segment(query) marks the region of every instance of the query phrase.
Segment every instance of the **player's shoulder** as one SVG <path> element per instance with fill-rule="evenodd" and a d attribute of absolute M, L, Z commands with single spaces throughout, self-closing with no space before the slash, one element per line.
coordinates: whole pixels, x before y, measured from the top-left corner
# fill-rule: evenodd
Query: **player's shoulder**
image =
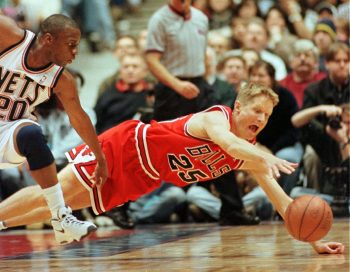
<path fill-rule="evenodd" d="M 55 88 L 55 92 L 59 92 L 61 90 L 63 91 L 67 89 L 74 88 L 75 88 L 76 84 L 74 76 L 66 69 L 63 68 L 61 72 Z"/>
<path fill-rule="evenodd" d="M 8 17 L 3 15 L 0 15 L 0 51 L 2 51 L 12 45 L 19 42 L 24 36 L 25 32 L 23 29 L 19 28 L 15 21 Z"/>

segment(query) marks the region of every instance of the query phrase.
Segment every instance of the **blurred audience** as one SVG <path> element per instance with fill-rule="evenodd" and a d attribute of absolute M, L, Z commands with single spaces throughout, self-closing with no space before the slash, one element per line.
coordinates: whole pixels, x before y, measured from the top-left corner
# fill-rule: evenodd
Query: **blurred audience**
<path fill-rule="evenodd" d="M 291 68 L 291 72 L 283 79 L 280 82 L 281 85 L 289 90 L 294 96 L 298 104 L 298 107 L 301 108 L 303 103 L 304 93 L 305 88 L 311 83 L 323 79 L 326 75 L 326 73 L 319 71 L 319 65 L 318 63 L 319 55 L 317 47 L 314 45 L 312 41 L 304 39 L 300 39 L 294 43 L 290 57 L 289 61 L 289 65 Z"/>
<path fill-rule="evenodd" d="M 350 153 L 349 117 L 349 101 L 350 97 L 349 74 L 349 46 L 342 43 L 333 43 L 325 56 L 325 64 L 329 73 L 326 78 L 311 84 L 305 89 L 303 109 L 293 116 L 292 121 L 295 126 L 301 128 L 302 134 L 302 140 L 304 144 L 311 145 L 321 162 L 320 169 L 321 176 L 319 180 L 310 180 L 308 185 L 312 184 L 314 193 L 328 194 L 331 198 L 325 199 L 332 202 L 333 211 L 335 215 L 348 215 L 349 211 L 349 157 Z M 297 188 L 291 192 L 296 196 L 305 193 L 310 193 L 310 190 L 305 190 L 305 188 Z"/>

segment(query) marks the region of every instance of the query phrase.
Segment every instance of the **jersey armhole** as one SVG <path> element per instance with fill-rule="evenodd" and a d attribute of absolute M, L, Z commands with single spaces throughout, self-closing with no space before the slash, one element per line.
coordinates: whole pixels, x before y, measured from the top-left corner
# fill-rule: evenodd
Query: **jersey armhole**
<path fill-rule="evenodd" d="M 0 53 L 0 58 L 8 52 L 14 49 L 20 45 L 24 42 L 27 36 L 27 32 L 28 31 L 24 30 L 24 34 L 22 38 L 21 39 L 21 40 L 5 49 L 1 52 Z"/>

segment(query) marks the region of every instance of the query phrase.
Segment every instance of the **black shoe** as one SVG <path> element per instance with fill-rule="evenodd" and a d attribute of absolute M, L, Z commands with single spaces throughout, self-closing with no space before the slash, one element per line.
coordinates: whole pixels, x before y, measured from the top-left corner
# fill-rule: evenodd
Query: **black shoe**
<path fill-rule="evenodd" d="M 260 222 L 260 218 L 251 216 L 246 213 L 242 212 L 238 212 L 234 211 L 236 212 L 231 212 L 231 213 L 224 217 L 219 219 L 219 223 L 221 226 L 238 225 L 258 225 Z"/>
<path fill-rule="evenodd" d="M 202 209 L 198 207 L 198 206 L 194 204 L 190 204 L 188 207 L 190 214 L 195 222 L 201 223 L 205 223 L 214 222 L 217 221 L 213 218 Z"/>
<path fill-rule="evenodd" d="M 126 208 L 122 206 L 123 207 L 118 207 L 111 210 L 105 213 L 105 215 L 113 220 L 114 224 L 118 226 L 123 229 L 133 229 L 135 225 L 132 219 L 128 216 Z"/>

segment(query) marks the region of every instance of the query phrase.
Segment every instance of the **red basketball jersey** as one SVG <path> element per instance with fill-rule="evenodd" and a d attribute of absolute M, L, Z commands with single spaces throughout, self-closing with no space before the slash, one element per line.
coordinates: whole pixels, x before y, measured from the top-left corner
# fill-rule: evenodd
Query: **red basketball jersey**
<path fill-rule="evenodd" d="M 68 159 L 75 164 L 73 168 L 78 178 L 90 192 L 94 211 L 100 213 L 130 200 L 134 200 L 158 187 L 162 180 L 180 186 L 185 186 L 191 183 L 210 180 L 214 179 L 234 169 L 239 169 L 244 161 L 232 157 L 225 152 L 217 145 L 208 139 L 200 139 L 193 136 L 187 130 L 187 122 L 194 114 L 190 114 L 184 117 L 162 122 L 153 121 L 149 124 L 145 124 L 139 121 L 127 121 L 107 131 L 99 136 L 100 141 L 108 163 L 109 177 L 102 189 L 92 189 L 91 177 L 93 173 L 95 162 L 95 158 L 87 146 L 83 145 L 69 152 Z M 230 108 L 225 106 L 213 106 L 205 111 L 221 111 L 231 125 L 232 112 Z"/>

